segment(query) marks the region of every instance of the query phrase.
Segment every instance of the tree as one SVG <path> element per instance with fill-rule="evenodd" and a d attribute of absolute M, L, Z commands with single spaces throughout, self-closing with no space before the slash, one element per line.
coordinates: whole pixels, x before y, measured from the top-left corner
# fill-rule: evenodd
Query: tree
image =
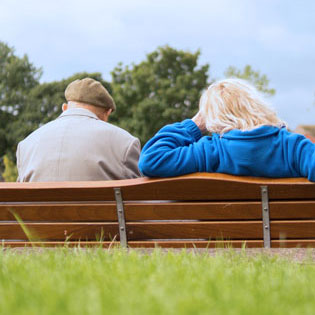
<path fill-rule="evenodd" d="M 38 85 L 41 74 L 41 69 L 37 69 L 28 59 L 27 54 L 20 58 L 14 54 L 14 49 L 0 41 L 0 156 L 3 156 L 5 153 L 9 155 L 10 159 L 14 156 L 16 144 L 15 140 L 12 136 L 13 126 L 18 117 L 24 110 L 28 97 L 29 91 L 33 88 Z"/>
<path fill-rule="evenodd" d="M 9 159 L 7 155 L 4 155 L 3 159 L 4 167 L 4 172 L 1 174 L 3 178 L 6 182 L 12 182 L 16 181 L 18 173 L 17 170 L 15 163 Z"/>
<path fill-rule="evenodd" d="M 120 64 L 116 67 L 112 73 L 112 82 L 113 96 L 117 106 L 117 113 L 112 117 L 111 121 L 126 129 L 139 138 L 143 144 L 158 130 L 163 126 L 170 123 L 192 117 L 198 109 L 199 99 L 202 91 L 207 85 L 209 65 L 198 66 L 199 51 L 193 53 L 174 49 L 168 46 L 164 46 L 151 53 L 146 56 L 146 60 L 138 64 L 134 64 L 130 67 L 126 66 L 125 68 Z"/>
<path fill-rule="evenodd" d="M 224 73 L 226 77 L 235 77 L 240 78 L 246 80 L 250 82 L 260 91 L 264 94 L 268 96 L 271 96 L 275 94 L 275 89 L 271 88 L 268 87 L 269 83 L 269 80 L 265 74 L 262 74 L 258 71 L 253 70 L 251 66 L 250 65 L 246 65 L 242 71 L 236 68 L 237 67 L 230 66 Z"/>

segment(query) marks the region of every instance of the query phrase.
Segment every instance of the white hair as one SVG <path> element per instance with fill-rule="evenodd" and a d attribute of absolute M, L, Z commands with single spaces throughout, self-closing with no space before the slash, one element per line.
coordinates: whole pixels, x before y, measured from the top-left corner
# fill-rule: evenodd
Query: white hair
<path fill-rule="evenodd" d="M 267 103 L 257 90 L 246 81 L 239 79 L 230 78 L 213 83 L 208 88 L 201 96 L 199 105 L 201 113 L 205 120 L 207 130 L 211 132 L 222 134 L 233 129 L 238 129 L 244 131 L 251 130 L 264 125 L 275 126 L 280 128 L 287 125 L 286 123 L 278 118 L 274 110 L 270 108 Z"/>

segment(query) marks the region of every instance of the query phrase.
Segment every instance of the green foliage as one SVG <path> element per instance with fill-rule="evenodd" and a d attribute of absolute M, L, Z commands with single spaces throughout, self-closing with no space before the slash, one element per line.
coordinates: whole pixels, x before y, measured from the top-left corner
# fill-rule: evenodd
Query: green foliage
<path fill-rule="evenodd" d="M 275 94 L 275 89 L 271 88 L 268 87 L 269 83 L 269 80 L 265 74 L 262 74 L 258 71 L 253 70 L 251 66 L 250 65 L 246 65 L 242 71 L 236 68 L 237 67 L 230 66 L 224 73 L 226 77 L 235 77 L 240 78 L 246 80 L 250 82 L 260 91 L 264 94 L 267 95 L 271 96 Z"/>
<path fill-rule="evenodd" d="M 0 156 L 3 156 L 6 152 L 10 158 L 14 158 L 16 146 L 16 138 L 14 137 L 14 133 L 16 126 L 14 123 L 19 115 L 24 111 L 28 98 L 29 91 L 33 88 L 38 85 L 41 74 L 41 69 L 38 69 L 29 61 L 27 56 L 19 57 L 15 55 L 14 50 L 6 44 L 0 41 Z"/>
<path fill-rule="evenodd" d="M 112 82 L 113 96 L 117 105 L 117 113 L 112 117 L 111 121 L 126 129 L 139 138 L 143 144 L 158 130 L 164 125 L 192 117 L 197 111 L 201 92 L 207 85 L 209 65 L 198 66 L 199 51 L 192 53 L 165 46 L 166 47 L 160 47 L 155 51 L 147 55 L 146 60 L 138 64 L 134 64 L 130 67 L 127 66 L 123 68 L 121 64 L 112 71 Z"/>
<path fill-rule="evenodd" d="M 14 162 L 10 160 L 8 156 L 6 155 L 3 157 L 4 171 L 2 174 L 3 179 L 7 182 L 15 182 L 17 178 L 18 175 L 17 168 Z"/>
<path fill-rule="evenodd" d="M 315 265 L 310 263 L 300 264 L 266 256 L 249 257 L 245 253 L 237 254 L 232 251 L 214 256 L 183 251 L 178 253 L 171 251 L 164 253 L 156 249 L 151 255 L 143 252 L 115 250 L 108 251 L 100 250 L 63 249 L 52 250 L 7 250 L 0 252 L 0 291 L 1 299 L 0 310 L 1 314 L 35 315 L 40 314 L 50 315 L 83 314 L 108 314 L 112 315 L 121 314 L 166 314 L 201 314 L 248 315 L 313 314 L 315 307 Z"/>

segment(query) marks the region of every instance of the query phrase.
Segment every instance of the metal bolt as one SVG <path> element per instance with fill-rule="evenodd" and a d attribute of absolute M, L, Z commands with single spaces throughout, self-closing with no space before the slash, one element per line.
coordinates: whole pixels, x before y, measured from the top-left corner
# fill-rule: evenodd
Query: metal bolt
<path fill-rule="evenodd" d="M 265 225 L 264 228 L 267 229 L 269 228 L 268 225 Z"/>
<path fill-rule="evenodd" d="M 264 210 L 265 211 L 269 210 L 265 207 Z"/>
<path fill-rule="evenodd" d="M 120 231 L 121 229 L 123 232 L 124 228 L 125 227 L 120 227 Z"/>

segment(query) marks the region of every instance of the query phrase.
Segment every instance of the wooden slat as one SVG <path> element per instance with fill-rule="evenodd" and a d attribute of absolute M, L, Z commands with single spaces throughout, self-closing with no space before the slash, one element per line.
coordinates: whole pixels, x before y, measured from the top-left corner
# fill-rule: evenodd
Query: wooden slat
<path fill-rule="evenodd" d="M 100 247 L 109 249 L 112 248 L 116 248 L 120 247 L 120 243 L 117 241 L 31 241 L 1 241 L 0 245 L 4 247 L 28 247 L 26 248 L 33 247 L 70 247 L 68 248 L 77 247 L 83 247 L 81 248 L 90 247 Z"/>
<path fill-rule="evenodd" d="M 15 221 L 15 217 L 12 213 L 16 213 L 23 222 L 30 221 L 35 221 L 42 222 L 40 221 L 56 222 L 80 222 L 117 221 L 116 203 L 112 202 L 105 203 L 86 203 L 70 204 L 64 203 L 52 204 L 54 203 L 46 204 L 38 204 L 34 203 L 26 204 L 14 204 L 0 205 L 0 221 Z"/>
<path fill-rule="evenodd" d="M 212 240 L 221 239 L 258 239 L 262 238 L 262 223 L 258 221 L 215 221 L 213 222 L 137 222 L 127 223 L 127 232 L 128 240 L 159 239 L 208 239 Z M 104 240 L 111 240 L 118 232 L 118 228 L 117 223 L 26 223 L 25 226 L 32 234 L 35 238 L 51 240 L 65 240 L 68 236 L 70 240 L 95 240 L 97 235 L 101 235 L 103 230 L 104 236 Z M 271 221 L 271 239 L 315 238 L 315 220 L 306 220 L 302 221 Z M 19 223 L 0 223 L 0 239 L 27 239 Z"/>
<path fill-rule="evenodd" d="M 213 220 L 261 220 L 262 216 L 262 207 L 261 202 L 228 202 L 187 202 L 165 203 L 134 203 L 130 202 L 125 204 L 126 216 L 127 220 Z M 313 201 L 278 201 L 270 202 L 270 219 L 315 219 L 315 200 Z"/>
<path fill-rule="evenodd" d="M 95 240 L 99 239 L 108 240 L 114 240 L 118 233 L 118 223 L 42 223 L 26 223 L 24 226 L 32 236 L 32 240 L 83 240 L 81 241 L 90 240 Z M 19 223 L 4 223 L 0 222 L 0 239 L 17 240 L 27 240 L 28 238 L 23 229 Z"/>
<path fill-rule="evenodd" d="M 276 239 L 282 239 L 307 238 L 311 238 L 315 239 L 315 220 L 301 220 L 299 221 L 271 221 L 270 226 L 271 224 L 271 238 Z"/>
<path fill-rule="evenodd" d="M 113 187 L 94 187 L 93 182 L 82 182 L 82 187 L 73 183 L 58 182 L 58 183 L 34 183 L 12 183 L 0 184 L 0 202 L 15 202 L 58 201 L 115 201 Z"/>
<path fill-rule="evenodd" d="M 144 220 L 237 220 L 235 219 L 244 220 L 254 220 L 261 219 L 262 215 L 261 204 L 260 202 L 209 202 L 210 203 L 202 202 L 177 202 L 169 203 L 165 202 L 161 203 L 150 203 L 130 202 L 125 204 L 126 218 L 129 221 Z"/>
<path fill-rule="evenodd" d="M 258 202 L 239 202 L 223 203 L 216 202 L 211 204 L 202 202 L 200 203 L 185 202 L 173 203 L 153 203 L 125 202 L 125 216 L 127 221 L 144 220 L 211 220 L 248 219 L 261 219 L 261 204 Z M 0 205 L 0 220 L 10 221 L 15 219 L 13 213 L 16 213 L 24 221 L 45 221 L 58 222 L 63 221 L 80 222 L 93 221 L 91 222 L 104 221 L 113 221 L 117 220 L 116 207 L 116 203 L 106 204 L 98 204 L 94 203 L 80 204 L 38 204 L 32 203 L 27 205 L 19 205 L 15 204 L 7 205 Z"/>
<path fill-rule="evenodd" d="M 114 201 L 113 187 L 122 187 L 123 196 L 124 200 L 260 200 L 260 185 L 269 185 L 269 195 L 270 199 L 279 200 L 292 200 L 296 199 L 311 200 L 315 200 L 315 184 L 310 182 L 303 178 L 299 179 L 268 179 L 248 177 L 241 177 L 222 174 L 196 173 L 194 174 L 171 178 L 154 179 L 140 178 L 131 180 L 84 182 L 65 182 L 43 183 L 0 183 L 0 202 L 39 201 Z"/>
<path fill-rule="evenodd" d="M 262 238 L 262 221 L 214 221 L 210 222 L 181 222 L 175 223 L 165 222 L 143 223 L 127 223 L 128 239 L 131 240 L 154 239 L 170 239 L 174 238 L 179 239 L 248 239 L 257 239 Z M 271 221 L 271 238 L 275 239 L 310 238 L 315 238 L 315 220 L 303 220 L 299 221 Z"/>
<path fill-rule="evenodd" d="M 229 247 L 238 248 L 244 247 L 249 248 L 263 248 L 263 240 L 239 240 L 221 241 L 159 241 L 155 242 L 151 241 L 129 241 L 129 248 L 153 248 L 157 247 L 166 248 L 231 248 Z M 114 248 L 119 247 L 119 242 L 115 241 L 116 242 L 92 242 L 94 241 L 84 242 L 73 241 L 65 242 L 60 241 L 58 242 L 22 242 L 4 241 L 1 245 L 5 247 L 54 247 L 58 246 L 75 247 L 93 247 Z M 315 240 L 302 240 L 271 240 L 271 248 L 292 248 L 299 247 L 306 248 L 308 247 L 315 248 Z"/>
<path fill-rule="evenodd" d="M 228 222 L 222 221 L 218 221 L 214 222 L 154 222 L 138 223 L 140 222 L 127 223 L 127 232 L 128 240 L 159 239 L 221 239 L 225 238 L 230 239 L 257 239 L 262 238 L 262 225 L 260 221 L 232 221 Z"/>
<path fill-rule="evenodd" d="M 249 248 L 263 248 L 265 243 L 261 240 L 236 240 L 222 241 L 218 240 L 216 241 L 161 241 L 155 242 L 149 241 L 145 242 L 137 241 L 132 241 L 128 243 L 131 248 L 152 248 L 156 247 L 167 248 L 231 248 L 240 248 L 244 247 Z M 291 248 L 300 247 L 305 248 L 309 247 L 311 248 L 315 248 L 315 240 L 302 240 L 271 240 L 271 248 Z"/>
<path fill-rule="evenodd" d="M 173 238 L 180 239 L 198 239 L 215 239 L 219 238 L 238 239 L 246 238 L 247 239 L 256 239 L 262 237 L 262 224 L 258 221 L 250 221 L 248 222 L 179 222 L 175 223 L 155 222 L 146 223 L 139 222 L 127 223 L 127 232 L 128 240 L 157 239 L 169 239 Z M 51 240 L 65 240 L 67 236 L 71 240 L 81 239 L 82 240 L 93 240 L 97 234 L 100 235 L 102 228 L 104 233 L 104 240 L 110 240 L 110 235 L 113 238 L 118 232 L 118 228 L 117 224 L 111 223 L 26 223 L 25 226 L 35 238 Z M 17 239 L 26 240 L 27 238 L 19 223 L 0 223 L 0 239 Z"/>
<path fill-rule="evenodd" d="M 261 202 L 214 202 L 210 203 L 202 202 L 162 202 L 158 203 L 136 202 L 125 202 L 126 221 L 149 220 L 258 220 L 262 217 Z M 26 204 L 12 204 L 0 205 L 0 220 L 5 221 L 15 220 L 12 211 L 18 214 L 23 221 L 42 221 L 59 222 L 63 221 L 80 222 L 117 221 L 116 205 L 113 201 L 107 203 L 86 203 L 70 204 L 64 203 L 38 204 L 34 203 Z M 315 200 L 313 201 L 284 201 L 270 202 L 270 219 L 315 219 Z"/>
<path fill-rule="evenodd" d="M 315 219 L 315 200 L 311 201 L 284 201 L 278 202 L 272 201 L 269 203 L 270 213 L 270 219 Z"/>

